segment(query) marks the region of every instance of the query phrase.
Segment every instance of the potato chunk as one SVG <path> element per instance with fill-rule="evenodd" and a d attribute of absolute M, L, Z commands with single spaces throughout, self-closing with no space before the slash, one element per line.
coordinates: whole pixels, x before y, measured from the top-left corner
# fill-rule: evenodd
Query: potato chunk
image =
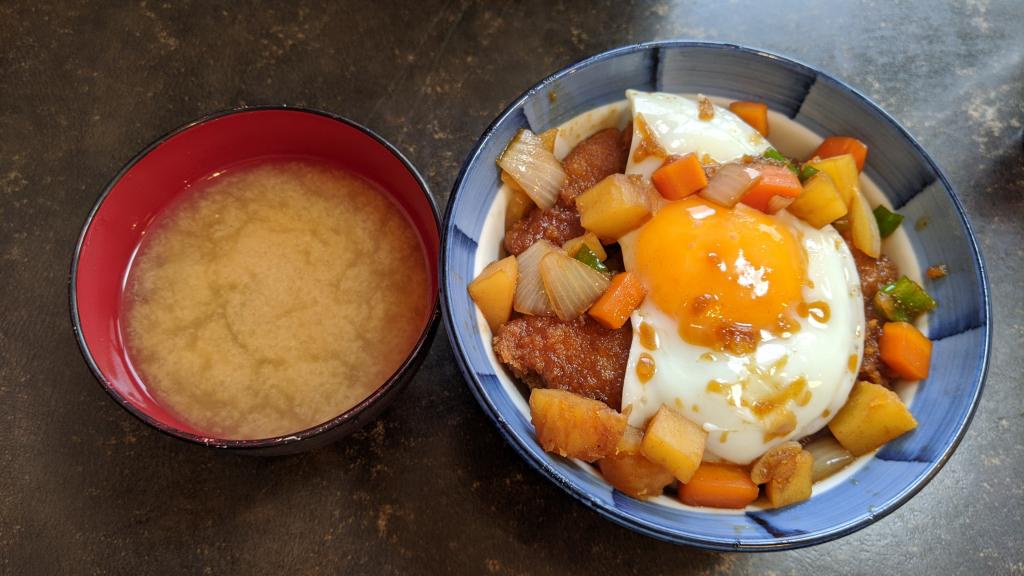
<path fill-rule="evenodd" d="M 509 256 L 488 265 L 469 285 L 468 290 L 471 297 L 480 309 L 492 331 L 496 331 L 503 323 L 507 322 L 510 316 L 518 277 L 518 264 L 515 256 Z"/>
<path fill-rule="evenodd" d="M 848 213 L 847 205 L 828 173 L 820 172 L 806 181 L 803 185 L 803 191 L 799 197 L 786 208 L 790 213 L 817 228 L 822 228 Z"/>
<path fill-rule="evenodd" d="M 642 499 L 662 494 L 664 488 L 674 481 L 673 475 L 663 467 L 650 461 L 640 453 L 643 432 L 635 428 L 628 428 L 617 446 L 615 453 L 600 460 L 598 464 L 603 477 L 618 490 L 632 497 Z"/>
<path fill-rule="evenodd" d="M 641 446 L 641 454 L 651 461 L 662 466 L 671 472 L 673 476 L 683 483 L 688 482 L 699 466 L 703 457 L 707 433 L 696 424 L 666 406 L 662 406 L 648 424 Z"/>
<path fill-rule="evenodd" d="M 903 434 L 916 428 L 917 423 L 910 411 L 894 392 L 882 386 L 861 380 L 855 384 L 846 403 L 829 424 L 830 430 L 841 445 L 856 456 L 868 453 Z"/>
<path fill-rule="evenodd" d="M 585 245 L 596 254 L 599 260 L 603 262 L 607 258 L 607 254 L 603 246 L 595 234 L 588 232 L 583 235 L 570 239 L 563 244 L 562 249 L 570 256 L 575 257 L 581 246 Z"/>
<path fill-rule="evenodd" d="M 859 175 L 856 162 L 853 156 L 849 154 L 842 155 L 808 162 L 807 165 L 829 175 L 841 195 L 846 206 L 850 205 L 855 194 L 859 192 Z"/>
<path fill-rule="evenodd" d="M 812 455 L 801 447 L 799 443 L 790 441 L 772 448 L 756 461 L 751 470 L 751 479 L 757 484 L 766 484 L 765 492 L 772 507 L 782 507 L 809 499 L 811 495 L 813 460 Z"/>
<path fill-rule="evenodd" d="M 650 199 L 652 192 L 650 185 L 645 183 L 639 176 L 628 176 L 621 174 L 612 174 L 576 198 L 576 205 L 580 215 L 583 228 L 595 234 L 603 240 L 615 240 L 641 225 L 650 217 L 651 211 Z"/>
<path fill-rule="evenodd" d="M 812 493 L 812 477 L 813 457 L 807 451 L 801 451 L 793 459 L 785 461 L 785 465 L 776 468 L 765 489 L 766 494 L 772 507 L 780 507 L 804 501 L 810 498 Z"/>
<path fill-rule="evenodd" d="M 868 202 L 858 191 L 852 198 L 849 209 L 849 219 L 851 236 L 854 246 L 868 256 L 877 259 L 881 253 L 881 237 L 877 222 Z"/>
<path fill-rule="evenodd" d="M 504 231 L 508 232 L 512 228 L 514 224 L 526 217 L 535 205 L 528 195 L 516 186 L 512 190 L 506 207 Z M 515 182 L 502 171 L 502 180 L 511 187 Z"/>
<path fill-rule="evenodd" d="M 576 458 L 589 462 L 596 461 L 614 452 L 627 426 L 626 417 L 599 401 L 590 399 L 563 390 L 538 388 L 533 390 L 529 400 L 532 421 L 535 427 L 538 441 L 545 450 L 566 457 Z"/>

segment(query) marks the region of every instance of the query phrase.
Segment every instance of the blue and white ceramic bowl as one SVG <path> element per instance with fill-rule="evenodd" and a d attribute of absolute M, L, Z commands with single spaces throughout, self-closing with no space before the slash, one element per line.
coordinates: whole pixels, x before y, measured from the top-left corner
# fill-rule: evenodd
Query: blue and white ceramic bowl
<path fill-rule="evenodd" d="M 981 256 L 961 206 L 951 186 L 934 161 L 895 120 L 854 89 L 806 65 L 769 53 L 728 44 L 681 42 L 658 42 L 615 49 L 587 59 L 548 77 L 514 101 L 487 129 L 463 166 L 450 198 L 443 230 L 442 262 L 445 323 L 459 362 L 475 396 L 509 442 L 532 465 L 585 504 L 619 524 L 662 540 L 720 550 L 774 550 L 813 545 L 849 534 L 892 512 L 920 490 L 941 468 L 963 436 L 981 392 L 989 351 L 989 298 Z M 900 391 L 920 424 L 917 430 L 885 446 L 827 485 L 816 485 L 813 497 L 804 503 L 776 510 L 716 511 L 686 507 L 667 498 L 639 502 L 614 490 L 587 465 L 548 454 L 537 444 L 526 401 L 490 351 L 490 334 L 465 290 L 481 267 L 496 258 L 502 229 L 484 224 L 494 217 L 500 185 L 495 159 L 520 127 L 542 132 L 591 109 L 623 99 L 628 88 L 767 102 L 778 121 L 821 135 L 851 135 L 867 143 L 871 153 L 865 172 L 870 200 L 889 204 L 907 217 L 887 250 L 903 267 L 946 263 L 950 276 L 927 286 L 941 306 L 929 315 L 927 333 L 934 343 L 930 378 Z"/>

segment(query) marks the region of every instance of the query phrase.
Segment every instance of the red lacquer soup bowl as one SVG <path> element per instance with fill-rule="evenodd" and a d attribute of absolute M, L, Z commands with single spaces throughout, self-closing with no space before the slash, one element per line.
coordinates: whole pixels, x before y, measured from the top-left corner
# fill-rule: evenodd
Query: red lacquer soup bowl
<path fill-rule="evenodd" d="M 84 358 L 102 386 L 123 408 L 158 430 L 187 441 L 211 447 L 263 454 L 295 452 L 321 446 L 348 434 L 378 415 L 409 381 L 426 354 L 438 323 L 438 285 L 439 217 L 424 179 L 399 151 L 371 131 L 344 118 L 318 111 L 286 107 L 255 107 L 218 113 L 191 123 L 164 136 L 139 153 L 107 185 L 85 223 L 73 257 L 70 281 L 71 320 Z M 130 363 L 121 329 L 121 301 L 129 266 L 147 228 L 161 212 L 183 194 L 218 173 L 243 164 L 284 158 L 309 160 L 341 167 L 375 183 L 402 207 L 417 232 L 426 255 L 432 296 L 429 314 L 418 340 L 398 370 L 360 403 L 324 423 L 284 436 L 255 440 L 231 440 L 212 437 L 184 422 L 154 398 Z"/>

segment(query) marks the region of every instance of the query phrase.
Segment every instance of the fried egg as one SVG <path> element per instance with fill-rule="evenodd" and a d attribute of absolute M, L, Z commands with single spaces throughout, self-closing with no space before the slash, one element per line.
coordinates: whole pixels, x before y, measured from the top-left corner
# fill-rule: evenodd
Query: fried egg
<path fill-rule="evenodd" d="M 845 402 L 856 377 L 863 351 L 864 312 L 856 267 L 847 246 L 831 226 L 818 230 L 783 211 L 771 216 L 741 205 L 729 210 L 695 196 L 663 207 L 648 223 L 622 240 L 625 268 L 638 276 L 648 295 L 632 316 L 633 337 L 624 383 L 622 405 L 632 426 L 641 427 L 663 404 L 673 408 L 708 431 L 706 452 L 732 463 L 747 464 L 777 444 L 811 434 L 824 426 Z"/>
<path fill-rule="evenodd" d="M 832 226 L 817 230 L 783 210 L 772 216 L 741 204 L 729 209 L 695 196 L 663 205 L 646 224 L 621 239 L 625 269 L 637 275 L 648 294 L 632 316 L 633 338 L 624 383 L 622 405 L 632 426 L 641 427 L 663 404 L 673 408 L 708 431 L 705 456 L 747 465 L 774 445 L 811 434 L 824 426 L 846 401 L 858 372 L 863 352 L 864 312 L 859 280 L 852 254 Z M 627 172 L 649 174 L 665 159 L 634 154 L 645 147 L 672 155 L 694 152 L 718 163 L 765 151 L 768 142 L 728 111 L 718 108 L 712 121 L 698 120 L 698 104 L 680 96 L 630 92 L 634 116 L 634 140 Z"/>

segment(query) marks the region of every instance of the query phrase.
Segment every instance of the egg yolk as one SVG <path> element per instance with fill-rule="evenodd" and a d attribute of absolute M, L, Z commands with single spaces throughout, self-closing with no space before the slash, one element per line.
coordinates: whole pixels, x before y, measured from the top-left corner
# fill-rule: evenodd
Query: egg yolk
<path fill-rule="evenodd" d="M 658 308 L 678 321 L 680 336 L 689 343 L 740 354 L 754 351 L 764 332 L 775 334 L 795 331 L 800 326 L 794 319 L 802 299 L 802 287 L 806 282 L 806 257 L 799 243 L 789 229 L 769 215 L 742 205 L 727 209 L 694 196 L 665 206 L 639 230 L 634 253 L 634 269 L 648 290 L 648 296 Z"/>

